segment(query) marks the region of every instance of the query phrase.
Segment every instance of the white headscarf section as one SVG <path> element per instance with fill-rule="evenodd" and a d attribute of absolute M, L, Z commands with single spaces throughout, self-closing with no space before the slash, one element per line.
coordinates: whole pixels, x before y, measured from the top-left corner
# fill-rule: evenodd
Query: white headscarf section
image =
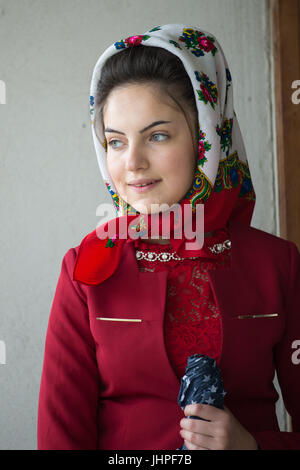
<path fill-rule="evenodd" d="M 220 161 L 227 158 L 230 153 L 237 151 L 239 160 L 248 163 L 244 143 L 236 115 L 233 106 L 232 80 L 228 64 L 220 44 L 212 34 L 197 27 L 180 24 L 167 24 L 162 26 L 158 26 L 147 31 L 143 35 L 130 36 L 111 45 L 103 52 L 96 63 L 93 71 L 90 89 L 90 110 L 93 139 L 98 163 L 102 177 L 108 189 L 113 200 L 117 191 L 108 171 L 106 162 L 107 158 L 105 145 L 106 141 L 101 129 L 97 128 L 99 140 L 94 130 L 95 110 L 94 103 L 102 68 L 108 58 L 130 46 L 134 47 L 133 43 L 134 39 L 144 46 L 161 47 L 178 56 L 182 62 L 191 81 L 195 95 L 195 100 L 198 112 L 198 119 L 204 136 L 203 140 L 207 143 L 209 148 L 205 153 L 206 158 L 198 166 L 213 188 L 215 182 Z M 225 120 L 232 123 L 232 131 L 229 139 L 225 143 L 219 132 L 223 129 Z M 125 215 L 121 204 L 117 210 L 117 216 Z M 207 90 L 211 92 L 207 94 Z"/>

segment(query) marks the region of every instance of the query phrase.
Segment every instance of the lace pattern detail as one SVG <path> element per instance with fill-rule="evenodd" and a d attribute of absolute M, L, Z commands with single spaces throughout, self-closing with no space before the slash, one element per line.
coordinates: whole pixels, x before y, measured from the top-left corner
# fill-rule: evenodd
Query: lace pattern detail
<path fill-rule="evenodd" d="M 226 251 L 213 257 L 205 256 L 195 259 L 173 260 L 163 263 L 157 260 L 150 262 L 144 259 L 137 260 L 140 272 L 154 272 L 164 270 L 168 270 L 166 307 L 164 321 L 164 332 L 166 352 L 174 372 L 179 379 L 184 375 L 188 355 L 197 353 L 205 354 L 219 361 L 221 353 L 222 341 L 222 325 L 219 310 L 216 304 L 210 284 L 208 271 L 231 266 L 230 250 Z M 173 252 L 172 245 L 162 245 L 138 239 L 134 241 L 136 250 L 149 250 L 156 253 L 163 252 Z M 207 240 L 211 245 L 224 241 L 228 238 L 228 230 L 222 229 Z"/>

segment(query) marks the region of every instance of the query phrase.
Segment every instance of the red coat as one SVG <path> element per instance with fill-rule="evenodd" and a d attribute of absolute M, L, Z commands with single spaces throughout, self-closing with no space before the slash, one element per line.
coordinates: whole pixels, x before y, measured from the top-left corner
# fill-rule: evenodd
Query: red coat
<path fill-rule="evenodd" d="M 99 262 L 92 250 L 101 243 L 94 232 L 84 238 L 84 244 L 71 249 L 65 254 L 52 306 L 47 333 L 38 412 L 38 449 L 87 449 L 138 450 L 143 449 L 174 450 L 182 445 L 179 423 L 184 414 L 177 402 L 180 383 L 169 362 L 164 344 L 163 325 L 166 292 L 167 272 L 139 272 L 132 243 L 123 243 L 119 264 L 112 261 L 112 274 L 100 283 L 105 269 L 95 269 Z M 232 246 L 232 268 L 210 271 L 210 281 L 222 318 L 223 341 L 220 366 L 226 391 L 225 404 L 247 430 L 253 434 L 262 449 L 300 449 L 300 366 L 294 341 L 300 340 L 300 256 L 295 244 L 260 230 L 233 222 L 229 227 Z M 293 421 L 293 433 L 279 432 L 275 411 L 275 404 L 279 396 L 272 384 L 276 369 L 285 405 Z M 73 279 L 75 260 L 78 267 L 91 263 L 86 272 L 93 272 L 95 285 L 88 285 Z M 121 319 L 137 319 L 142 321 L 121 321 Z"/>

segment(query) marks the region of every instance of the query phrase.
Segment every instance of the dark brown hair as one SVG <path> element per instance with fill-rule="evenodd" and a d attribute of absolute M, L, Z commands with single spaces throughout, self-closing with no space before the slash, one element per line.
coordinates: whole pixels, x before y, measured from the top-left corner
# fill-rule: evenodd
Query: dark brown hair
<path fill-rule="evenodd" d="M 142 84 L 147 83 L 157 85 L 160 91 L 169 95 L 184 114 L 191 129 L 193 139 L 196 139 L 198 135 L 198 113 L 196 105 L 194 92 L 191 81 L 180 59 L 175 55 L 163 48 L 158 47 L 138 45 L 138 46 L 129 47 L 109 57 L 102 68 L 100 80 L 97 85 L 97 92 L 95 97 L 95 117 L 94 124 L 97 135 L 97 127 L 101 124 L 101 129 L 104 136 L 103 110 L 109 95 L 114 88 L 129 84 Z M 185 110 L 188 110 L 189 118 Z"/>

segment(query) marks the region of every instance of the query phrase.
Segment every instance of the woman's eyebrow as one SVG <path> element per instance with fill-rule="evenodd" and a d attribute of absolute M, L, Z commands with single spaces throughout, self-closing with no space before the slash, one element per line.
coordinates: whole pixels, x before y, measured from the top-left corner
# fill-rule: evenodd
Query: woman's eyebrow
<path fill-rule="evenodd" d="M 161 121 L 156 121 L 147 126 L 138 132 L 142 133 L 149 129 L 150 128 L 161 124 L 168 123 L 172 122 L 173 121 L 169 121 L 159 120 Z M 120 131 L 109 128 L 105 128 L 105 132 L 111 132 L 118 133 L 124 135 L 126 134 Z"/>

